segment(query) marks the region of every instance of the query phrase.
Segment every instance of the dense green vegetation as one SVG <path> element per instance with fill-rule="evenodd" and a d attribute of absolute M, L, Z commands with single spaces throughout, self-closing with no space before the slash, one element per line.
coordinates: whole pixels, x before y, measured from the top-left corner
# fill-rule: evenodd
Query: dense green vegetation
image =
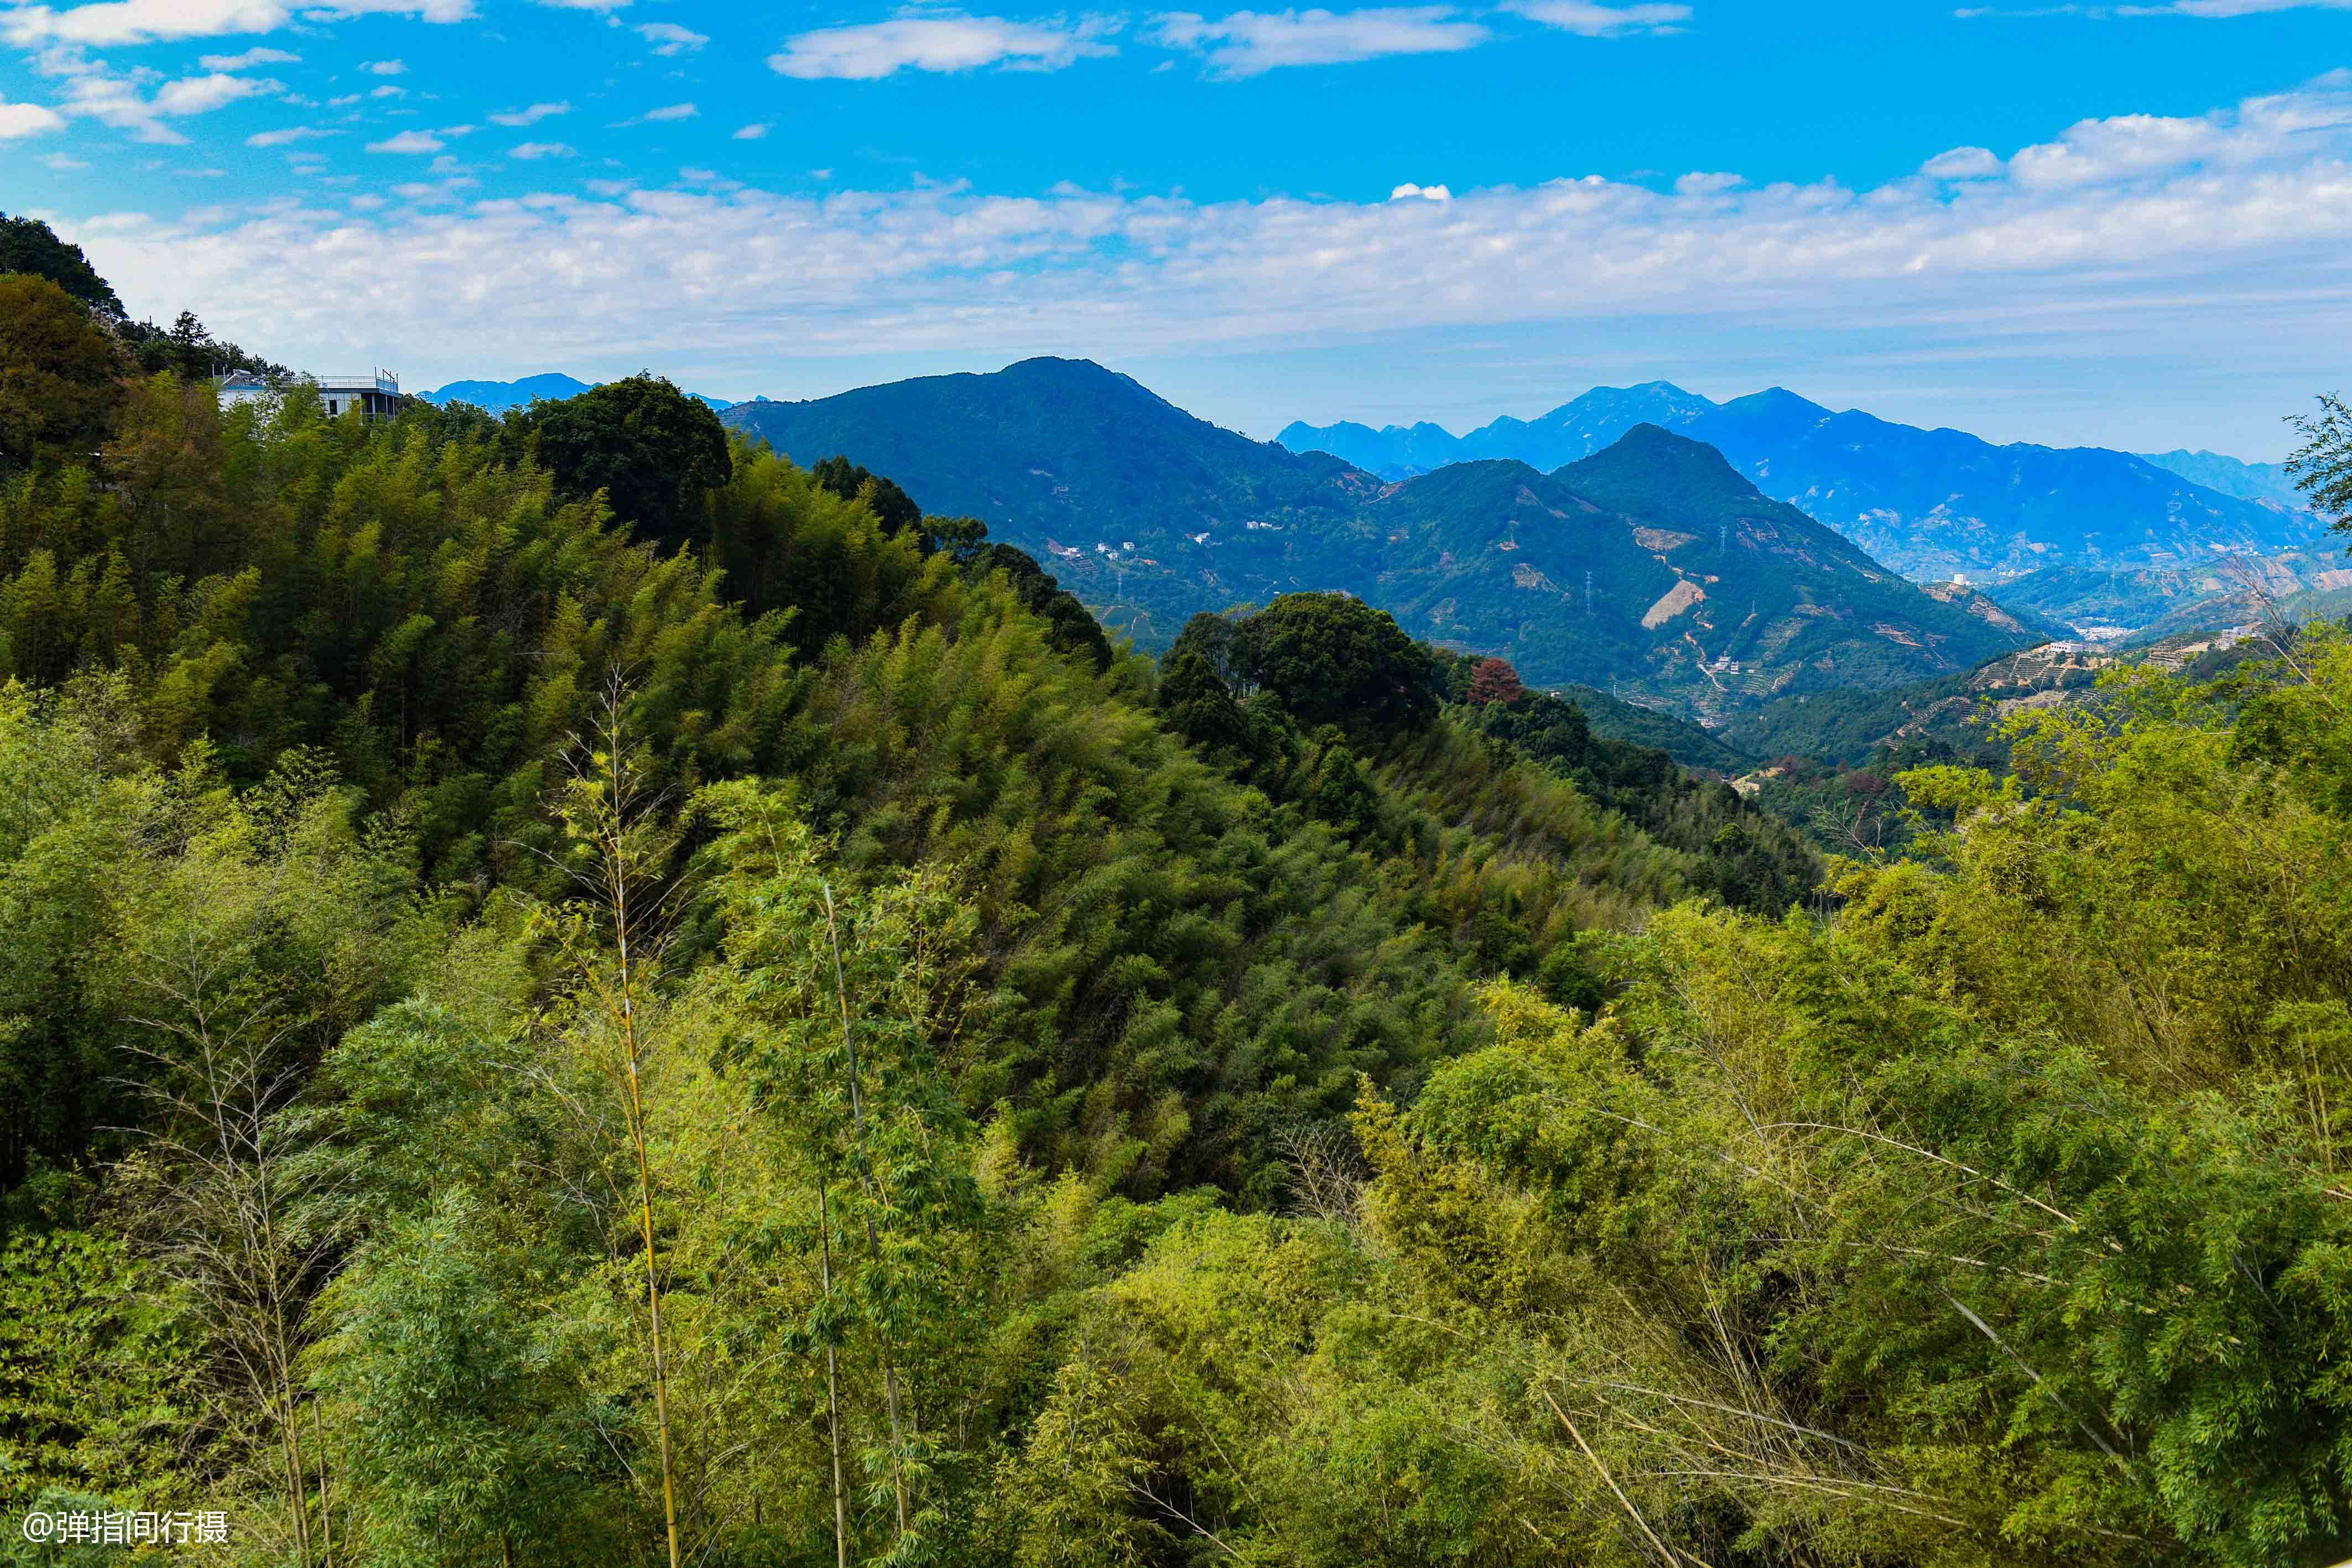
<path fill-rule="evenodd" d="M 2344 1108 L 2352 1037 L 2352 643 L 2326 633 L 2213 685 L 2134 671 L 2089 704 L 2015 719 L 2007 775 L 1947 764 L 1902 779 L 1948 824 L 1902 861 L 1834 862 L 1838 913 L 1788 904 L 1811 860 L 1747 806 L 1486 663 L 1434 653 L 1360 600 L 1309 594 L 1187 624 L 1160 668 L 1076 626 L 1051 576 L 950 519 L 880 516 L 881 482 L 733 444 L 724 469 L 638 476 L 667 523 L 614 515 L 609 466 L 544 466 L 541 427 L 457 410 L 330 420 L 305 392 L 231 411 L 170 374 L 119 385 L 98 445 L 34 437 L 0 474 L 0 1509 L 222 1508 L 238 1563 L 1103 1566 L 1701 1563 L 1714 1568 L 2330 1563 L 2352 1549 Z M 651 381 L 622 394 L 653 426 L 688 417 Z M 659 457 L 625 426 L 595 461 Z M 12 1562 L 83 1558 L 8 1539 Z M 10 339 L 0 376 L 44 367 Z"/>
<path fill-rule="evenodd" d="M 1804 898 L 1819 880 L 1821 865 L 1787 818 L 1759 810 L 1725 782 L 1685 773 L 1665 751 L 1605 736 L 1581 706 L 1551 694 L 1520 692 L 1517 697 L 1496 698 L 1490 689 L 1517 687 L 1516 673 L 1501 661 L 1454 656 L 1446 662 L 1444 680 L 1477 730 L 1548 766 L 1574 783 L 1584 797 L 1620 813 L 1656 842 L 1685 851 L 1701 861 L 1692 884 L 1732 906 L 1777 915 Z"/>
<path fill-rule="evenodd" d="M 1570 684 L 1551 689 L 1584 712 L 1593 734 L 1667 753 L 1675 761 L 1689 768 L 1735 773 L 1752 766 L 1754 759 L 1701 726 L 1657 709 L 1638 706 L 1589 686 Z"/>

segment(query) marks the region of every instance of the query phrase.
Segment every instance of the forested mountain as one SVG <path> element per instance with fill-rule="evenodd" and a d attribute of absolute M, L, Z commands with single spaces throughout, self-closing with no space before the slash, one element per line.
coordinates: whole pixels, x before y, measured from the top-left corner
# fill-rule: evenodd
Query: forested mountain
<path fill-rule="evenodd" d="M 1704 714 L 1836 672 L 1843 683 L 1885 685 L 1963 667 L 2030 637 L 2020 624 L 1936 601 L 1794 509 L 1770 503 L 1702 448 L 1656 431 L 1618 443 L 1613 457 L 1549 476 L 1509 461 L 1465 465 L 1391 486 L 1325 455 L 1301 456 L 1192 419 L 1127 379 L 1088 363 L 1033 360 L 993 376 L 930 377 L 800 404 L 740 404 L 727 419 L 806 462 L 838 452 L 900 481 L 924 507 L 978 515 L 993 534 L 1039 556 L 1078 596 L 1147 645 L 1164 646 L 1191 613 L 1302 591 L 1342 590 L 1394 612 L 1412 634 L 1508 657 L 1536 684 L 1580 683 Z"/>
<path fill-rule="evenodd" d="M 839 1568 L 1273 1567 L 2252 1568 L 2336 1561 L 2352 1542 L 2352 642 L 2326 628 L 2213 684 L 2138 668 L 2082 703 L 2016 713 L 1999 771 L 1944 764 L 1903 776 L 1927 831 L 1906 856 L 1821 861 L 1730 789 L 1618 740 L 1502 661 L 1430 648 L 1359 597 L 1309 592 L 1187 622 L 1157 664 L 1112 644 L 1038 562 L 856 463 L 797 464 L 740 440 L 669 382 L 639 376 L 498 420 L 471 406 L 329 420 L 313 394 L 222 411 L 204 380 L 149 375 L 74 296 L 0 276 L 0 1497 L 11 1563 L 76 1568 L 121 1554 L 57 1522 L 111 1513 L 218 1514 L 226 1539 L 192 1551 L 236 1568 Z M 1867 559 L 1751 497 L 1706 448 L 1638 430 L 1569 480 L 1483 464 L 1538 497 L 1528 534 L 1639 487 L 1660 517 L 1852 576 Z"/>
<path fill-rule="evenodd" d="M 2016 624 L 1999 625 L 1919 591 L 1798 510 L 1766 499 L 1707 448 L 1644 424 L 1600 455 L 1549 476 L 1507 462 L 1460 464 L 1404 483 L 1365 507 L 1363 517 L 1382 539 L 1378 577 L 1338 583 L 1392 609 L 1407 630 L 1464 647 L 1501 653 L 1538 683 L 1591 681 L 1618 695 L 1718 715 L 1790 689 L 1900 685 L 2037 640 Z"/>
<path fill-rule="evenodd" d="M 1327 455 L 1301 456 L 1192 418 L 1128 378 L 1087 361 L 1037 358 L 992 374 L 925 377 L 795 403 L 752 402 L 728 411 L 727 423 L 805 464 L 839 453 L 898 482 L 928 510 L 981 517 L 995 537 L 1035 555 L 1109 621 L 1147 646 L 1165 647 L 1190 615 L 1291 591 L 1338 586 L 1350 569 L 1340 552 L 1368 543 L 1353 515 L 1380 482 Z"/>
<path fill-rule="evenodd" d="M 1511 456 L 1548 469 L 1599 451 L 1636 423 L 1654 423 L 1715 447 L 1767 494 L 1801 508 L 1906 575 L 1922 582 L 1960 576 L 1994 582 L 2052 564 L 2190 564 L 2216 550 L 2272 551 L 2311 545 L 2321 525 L 2303 504 L 2244 492 L 2284 480 L 2227 459 L 2162 461 L 2095 448 L 2056 449 L 2027 444 L 1997 446 L 1957 430 L 1920 430 L 1853 411 L 1836 413 L 1779 387 L 1719 404 L 1661 382 L 1626 389 L 1597 388 L 1534 422 L 1500 419 L 1455 441 L 1433 424 L 1374 433 L 1360 425 L 1286 427 L 1280 439 L 1294 450 L 1338 452 L 1371 471 L 1394 479 L 1451 463 Z"/>

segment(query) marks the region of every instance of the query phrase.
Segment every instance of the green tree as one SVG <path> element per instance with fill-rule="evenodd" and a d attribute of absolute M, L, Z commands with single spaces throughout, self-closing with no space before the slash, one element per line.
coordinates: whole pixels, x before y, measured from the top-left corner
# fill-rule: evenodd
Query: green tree
<path fill-rule="evenodd" d="M 1380 737 L 1423 725 L 1435 715 L 1438 700 L 1433 663 L 1427 652 L 1402 632 L 1391 616 L 1346 593 L 1286 594 L 1250 618 L 1252 676 L 1276 695 L 1305 727 L 1335 723 L 1353 734 Z"/>
<path fill-rule="evenodd" d="M 17 1233 L 0 1247 L 0 1508 L 19 1515 L 44 1488 L 104 1492 L 152 1504 L 173 1487 L 199 1401 L 197 1343 L 183 1302 L 114 1236 L 85 1229 Z"/>
<path fill-rule="evenodd" d="M 613 1506 L 614 1463 L 605 1432 L 620 1417 L 597 1393 L 595 1318 L 574 1301 L 547 1300 L 528 1255 L 514 1257 L 482 1198 L 460 1185 L 443 1189 L 424 1215 L 387 1225 L 320 1303 L 331 1329 L 310 1361 L 310 1379 L 334 1405 L 346 1551 L 401 1565 L 612 1562 L 621 1555 L 610 1537 L 630 1524 Z"/>
<path fill-rule="evenodd" d="M 970 559 L 973 570 L 981 573 L 1003 572 L 1022 605 L 1046 622 L 1053 643 L 1063 652 L 1085 656 L 1097 671 L 1108 670 L 1115 656 L 1109 641 L 1097 622 L 1076 597 L 1060 587 L 1056 579 L 1044 570 L 1032 556 L 1009 545 L 992 543 L 978 548 Z"/>
<path fill-rule="evenodd" d="M 0 274 L 26 274 L 47 278 L 94 313 L 115 319 L 123 315 L 122 305 L 109 283 L 93 267 L 79 246 L 61 240 L 47 223 L 27 217 L 0 214 Z"/>
<path fill-rule="evenodd" d="M 2336 394 L 2321 395 L 2317 414 L 2297 417 L 2291 422 L 2305 438 L 2305 444 L 2289 457 L 2285 469 L 2310 498 L 2314 508 L 2334 516 L 2331 527 L 2340 531 L 2352 531 L 2352 411 Z"/>
<path fill-rule="evenodd" d="M 602 490 L 614 515 L 640 538 L 671 548 L 703 541 L 701 502 L 706 492 L 725 485 L 735 468 L 726 430 L 709 408 L 664 379 L 645 373 L 599 386 L 560 402 L 536 404 L 509 417 L 509 429 L 551 472 L 560 491 L 583 498 Z"/>
<path fill-rule="evenodd" d="M 47 278 L 28 273 L 0 275 L 0 464 L 24 465 L 40 446 L 62 446 L 70 459 L 86 463 L 105 432 L 110 413 L 120 401 L 122 366 L 116 347 L 80 303 Z"/>
<path fill-rule="evenodd" d="M 924 519 L 921 508 L 900 486 L 886 477 L 874 475 L 861 465 L 852 465 L 845 456 L 836 455 L 816 463 L 809 472 L 819 486 L 846 501 L 864 500 L 887 534 L 894 535 L 917 529 Z"/>

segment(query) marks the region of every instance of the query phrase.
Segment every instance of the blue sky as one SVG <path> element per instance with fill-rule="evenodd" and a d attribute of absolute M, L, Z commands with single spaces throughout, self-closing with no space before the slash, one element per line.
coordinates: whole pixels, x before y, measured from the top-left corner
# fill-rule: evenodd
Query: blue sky
<path fill-rule="evenodd" d="M 1050 351 L 1102 359 L 1203 415 L 1265 435 L 1292 417 L 1470 423 L 1542 411 L 1591 384 L 1664 377 L 1718 397 L 1782 382 L 1823 402 L 2012 439 L 2212 448 L 2272 458 L 2289 444 L 2280 418 L 2352 377 L 2352 1 L 2215 0 L 1966 9 L 1905 4 L 1600 4 L 1588 0 L 1275 10 L 1058 10 L 821 4 L 745 8 L 677 0 L 62 0 L 0 6 L 0 206 L 43 214 L 83 244 L 141 313 L 191 308 L 247 345 L 319 370 L 391 365 L 413 386 L 560 368 L 593 379 L 650 365 L 718 396 L 793 396 Z"/>

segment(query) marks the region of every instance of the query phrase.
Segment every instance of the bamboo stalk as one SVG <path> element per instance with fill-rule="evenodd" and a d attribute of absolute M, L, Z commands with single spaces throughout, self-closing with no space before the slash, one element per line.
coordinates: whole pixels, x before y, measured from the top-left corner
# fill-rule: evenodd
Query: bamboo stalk
<path fill-rule="evenodd" d="M 614 818 L 608 846 L 607 895 L 612 911 L 618 964 L 618 1010 L 622 1030 L 629 1123 L 640 1182 L 640 1212 L 647 1289 L 658 1446 L 669 1568 L 680 1568 L 681 1557 L 668 1411 L 667 1384 L 655 1228 L 650 1197 L 650 1166 L 639 1074 L 640 1045 L 629 942 L 628 890 L 621 812 L 625 799 L 618 734 L 607 736 L 607 777 Z"/>
<path fill-rule="evenodd" d="M 859 1155 L 859 1176 L 870 1206 L 877 1200 L 865 1155 L 865 1133 L 858 1067 L 845 979 L 835 911 L 829 883 L 823 885 L 845 1047 L 854 1127 Z M 909 1528 L 908 1495 L 903 1470 L 903 1443 L 898 1376 L 887 1333 L 880 1336 L 886 1379 L 886 1395 L 891 1435 L 891 1469 L 899 1534 L 903 1536 Z M 878 1265 L 880 1259 L 878 1241 L 869 1212 L 865 1224 L 870 1252 Z"/>
<path fill-rule="evenodd" d="M 1565 1413 L 1547 1389 L 1538 1389 L 1545 1400 L 1563 1424 L 1577 1445 L 1651 1545 L 1655 1549 L 1669 1568 L 1678 1568 L 1677 1554 L 1658 1537 L 1622 1489 L 1605 1465 L 1588 1443 L 1576 1425 Z M 1683 1552 L 1702 1568 L 1710 1568 L 1703 1560 Z"/>
<path fill-rule="evenodd" d="M 837 1349 L 829 1337 L 825 1349 L 833 1497 L 838 1568 L 849 1568 L 850 1552 L 846 1511 L 837 1375 Z M 830 1261 L 829 1176 L 821 1166 L 819 1187 L 820 1209 L 821 1284 L 824 1299 L 829 1305 L 832 1296 L 832 1274 Z"/>

